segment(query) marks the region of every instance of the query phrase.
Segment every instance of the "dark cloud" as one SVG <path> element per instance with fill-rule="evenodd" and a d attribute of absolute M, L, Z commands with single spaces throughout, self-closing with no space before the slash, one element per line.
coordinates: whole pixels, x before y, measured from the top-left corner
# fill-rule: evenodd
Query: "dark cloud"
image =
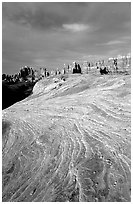
<path fill-rule="evenodd" d="M 2 23 L 3 29 L 2 34 L 3 46 L 2 44 L 3 54 L 2 56 L 3 60 L 3 72 L 15 72 L 18 66 L 26 65 L 35 66 L 47 66 L 52 69 L 56 67 L 61 67 L 66 62 L 70 62 L 77 59 L 81 60 L 86 58 L 88 56 L 104 56 L 122 54 L 126 54 L 126 52 L 130 52 L 131 36 L 131 12 L 130 3 L 105 3 L 75 2 L 77 3 L 59 2 L 35 2 L 31 3 L 25 2 L 4 2 L 2 5 Z"/>
<path fill-rule="evenodd" d="M 48 2 L 42 3 L 41 2 L 35 3 L 20 3 L 16 2 L 8 3 L 10 2 L 7 2 L 3 3 L 3 18 L 5 18 L 16 23 L 29 26 L 30 25 L 34 28 L 46 29 L 55 27 L 61 27 L 63 23 L 65 23 L 79 21 L 84 14 L 83 10 L 84 11 L 86 3 L 52 3 Z"/>

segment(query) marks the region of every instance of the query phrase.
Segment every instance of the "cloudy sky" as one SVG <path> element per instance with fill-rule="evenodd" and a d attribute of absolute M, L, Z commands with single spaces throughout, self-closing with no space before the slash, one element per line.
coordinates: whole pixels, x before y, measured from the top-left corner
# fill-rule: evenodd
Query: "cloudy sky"
<path fill-rule="evenodd" d="M 112 3 L 106 2 L 82 2 L 73 3 L 71 2 L 29 2 L 3 2 L 2 6 L 2 55 L 3 73 L 13 74 L 18 72 L 19 68 L 25 65 L 31 66 L 35 68 L 46 67 L 50 70 L 63 67 L 64 63 L 70 63 L 77 60 L 81 61 L 99 58 L 103 58 L 116 56 L 119 54 L 125 54 L 130 52 L 131 36 L 131 12 L 130 3 L 126 2 Z"/>

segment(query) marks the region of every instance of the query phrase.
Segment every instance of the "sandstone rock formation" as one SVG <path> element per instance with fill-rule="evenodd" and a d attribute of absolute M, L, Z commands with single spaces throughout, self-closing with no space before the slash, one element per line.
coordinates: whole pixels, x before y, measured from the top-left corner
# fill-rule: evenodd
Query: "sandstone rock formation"
<path fill-rule="evenodd" d="M 88 75 L 76 75 L 70 76 L 64 80 L 45 79 L 38 82 L 34 87 L 32 95 L 22 101 L 17 103 L 3 111 L 3 144 L 3 170 L 2 174 L 3 178 L 2 183 L 3 196 L 2 200 L 5 202 L 11 201 L 16 202 L 51 202 L 89 202 L 130 201 L 131 186 L 130 181 L 130 151 L 131 147 L 130 138 L 131 127 L 130 120 L 130 75 L 105 75 L 97 76 L 92 73 Z"/>

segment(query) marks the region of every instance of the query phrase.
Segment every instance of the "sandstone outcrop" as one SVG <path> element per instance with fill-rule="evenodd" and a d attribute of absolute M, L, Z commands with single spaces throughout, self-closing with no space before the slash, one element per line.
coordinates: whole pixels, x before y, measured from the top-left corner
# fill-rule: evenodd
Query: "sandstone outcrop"
<path fill-rule="evenodd" d="M 71 75 L 66 80 L 58 79 L 60 80 L 47 79 L 41 80 L 35 84 L 32 95 L 8 108 L 3 111 L 3 132 L 2 136 L 3 158 L 2 187 L 3 193 L 2 201 L 5 202 L 63 202 L 116 202 L 130 201 L 131 187 L 130 171 L 131 167 L 130 160 L 131 140 L 130 135 L 131 131 L 130 90 L 130 75 L 106 75 L 96 76 L 95 74 L 81 75 Z"/>

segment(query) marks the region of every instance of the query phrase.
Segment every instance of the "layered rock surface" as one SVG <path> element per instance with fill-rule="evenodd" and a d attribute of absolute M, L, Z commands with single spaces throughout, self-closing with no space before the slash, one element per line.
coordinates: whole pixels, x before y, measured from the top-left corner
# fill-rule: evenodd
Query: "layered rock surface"
<path fill-rule="evenodd" d="M 3 178 L 2 183 L 3 196 L 2 200 L 8 202 L 8 201 L 19 202 L 29 202 L 33 201 L 40 202 L 42 201 L 47 202 L 89 202 L 130 201 L 131 186 L 130 181 L 131 158 L 130 157 L 131 141 L 130 134 L 131 130 L 130 117 L 130 75 L 112 75 L 98 76 L 94 74 L 82 75 L 70 75 L 64 79 L 46 79 L 38 82 L 34 87 L 32 95 L 22 101 L 17 103 L 3 111 L 3 144 L 3 170 L 2 174 Z"/>

